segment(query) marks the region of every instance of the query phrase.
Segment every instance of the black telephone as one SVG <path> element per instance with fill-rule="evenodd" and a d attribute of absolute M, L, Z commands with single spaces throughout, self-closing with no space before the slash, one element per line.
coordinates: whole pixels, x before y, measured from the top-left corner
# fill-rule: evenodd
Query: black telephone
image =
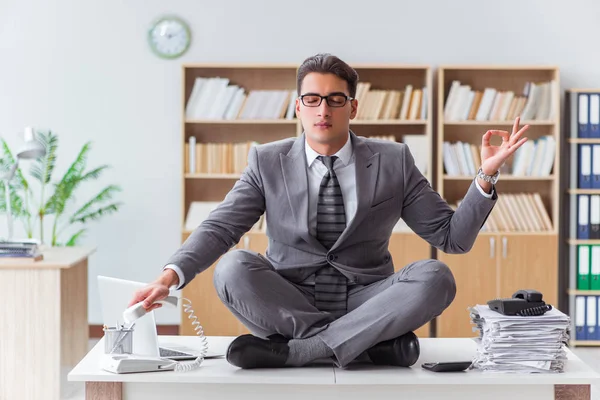
<path fill-rule="evenodd" d="M 539 291 L 533 290 L 519 290 L 513 294 L 512 298 L 508 299 L 496 299 L 488 301 L 488 306 L 493 310 L 505 315 L 531 316 L 542 315 L 553 308 L 552 306 L 545 303 L 542 299 L 543 295 Z"/>

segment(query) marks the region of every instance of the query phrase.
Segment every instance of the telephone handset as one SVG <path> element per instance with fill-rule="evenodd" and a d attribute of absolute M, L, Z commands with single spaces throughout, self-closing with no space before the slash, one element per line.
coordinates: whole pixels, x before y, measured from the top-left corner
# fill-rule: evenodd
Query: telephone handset
<path fill-rule="evenodd" d="M 513 294 L 512 298 L 506 299 L 496 299 L 488 301 L 488 306 L 493 310 L 505 315 L 530 316 L 542 315 L 553 308 L 551 305 L 547 304 L 543 301 L 543 295 L 539 291 L 533 290 L 519 290 Z"/>
<path fill-rule="evenodd" d="M 199 368 L 203 361 L 208 349 L 207 339 L 205 335 L 202 327 L 198 321 L 191 306 L 191 301 L 186 298 L 182 298 L 183 303 L 182 307 L 190 320 L 196 334 L 202 342 L 202 348 L 200 354 L 194 361 L 185 363 L 175 361 L 162 358 L 148 357 L 140 357 L 135 355 L 111 354 L 106 354 L 102 362 L 102 368 L 110 372 L 119 373 L 145 372 L 166 371 L 173 370 L 177 372 L 186 372 Z M 129 325 L 128 329 L 133 328 L 136 320 L 146 315 L 147 311 L 143 306 L 143 302 L 139 302 L 126 309 L 123 313 L 123 319 L 125 323 Z M 170 296 L 162 300 L 155 302 L 166 305 L 176 306 L 178 302 L 178 297 Z M 115 342 L 112 353 L 124 339 L 125 335 L 121 335 Z"/>

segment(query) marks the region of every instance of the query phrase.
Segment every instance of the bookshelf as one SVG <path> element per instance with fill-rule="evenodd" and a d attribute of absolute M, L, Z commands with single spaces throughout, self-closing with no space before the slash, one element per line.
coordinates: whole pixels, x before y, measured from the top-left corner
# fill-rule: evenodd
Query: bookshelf
<path fill-rule="evenodd" d="M 568 291 L 568 309 L 571 316 L 571 336 L 570 345 L 575 346 L 600 346 L 600 330 L 598 326 L 600 305 L 600 89 L 570 89 L 565 92 L 565 133 L 562 138 L 564 144 L 563 159 L 567 160 L 565 169 L 562 175 L 561 192 L 563 196 L 561 242 L 561 261 L 565 268 L 562 288 Z"/>
<path fill-rule="evenodd" d="M 437 170 L 437 190 L 451 205 L 457 205 L 466 193 L 479 168 L 481 139 L 486 131 L 492 129 L 511 131 L 516 116 L 521 116 L 521 126 L 528 124 L 528 148 L 524 145 L 503 165 L 497 188 L 499 199 L 470 252 L 462 255 L 449 255 L 437 250 L 437 257 L 452 269 L 457 285 L 457 294 L 453 303 L 436 321 L 436 336 L 441 337 L 474 337 L 467 307 L 499 297 L 510 297 L 519 289 L 533 288 L 543 292 L 545 302 L 558 306 L 558 232 L 560 171 L 559 167 L 560 143 L 559 139 L 560 117 L 559 69 L 554 67 L 536 66 L 461 65 L 456 66 L 443 66 L 438 69 L 436 166 Z M 491 145 L 500 145 L 501 138 L 493 136 Z"/>
<path fill-rule="evenodd" d="M 253 106 L 249 106 L 250 91 L 289 91 L 288 104 L 296 87 L 296 75 L 299 65 L 285 64 L 184 64 L 182 68 L 182 149 L 183 155 L 182 178 L 182 225 L 181 240 L 185 241 L 192 231 L 185 225 L 192 202 L 220 202 L 240 176 L 241 171 L 234 171 L 235 168 L 208 168 L 208 144 L 248 143 L 265 143 L 302 134 L 302 123 L 287 111 L 283 94 L 279 103 L 273 98 L 264 97 Z M 370 137 L 377 136 L 405 142 L 410 146 L 420 167 L 431 183 L 433 170 L 432 147 L 432 75 L 429 66 L 384 64 L 354 64 L 360 78 L 361 89 L 357 94 L 360 106 L 370 111 L 351 121 L 350 127 L 357 135 Z M 239 335 L 248 332 L 219 300 L 213 285 L 214 264 L 183 289 L 183 295 L 191 300 L 207 335 Z M 431 246 L 404 226 L 400 223 L 391 237 L 389 247 L 397 270 L 414 261 L 431 257 Z M 226 79 L 222 81 L 213 80 L 211 85 L 219 97 L 219 90 L 214 88 L 224 85 L 241 87 L 247 97 L 237 113 L 218 107 L 218 101 L 202 100 L 201 90 L 209 78 Z M 236 247 L 250 249 L 265 254 L 268 243 L 265 227 L 259 224 L 244 236 Z M 213 161 L 228 157 L 228 149 L 223 150 L 213 147 Z M 429 336 L 429 324 L 415 332 L 421 337 Z M 182 323 L 181 334 L 193 334 L 190 324 Z M 190 162 L 190 145 L 199 149 L 200 158 L 195 156 Z M 230 89 L 231 108 L 237 94 L 235 89 Z M 417 89 L 421 93 L 411 108 L 411 102 Z M 200 90 L 193 88 L 199 79 L 207 79 L 199 86 Z M 264 110 L 274 108 L 280 111 L 271 113 Z M 403 107 L 405 97 L 409 101 Z M 192 136 L 196 142 L 190 143 Z M 409 86 L 410 96 L 406 95 Z"/>

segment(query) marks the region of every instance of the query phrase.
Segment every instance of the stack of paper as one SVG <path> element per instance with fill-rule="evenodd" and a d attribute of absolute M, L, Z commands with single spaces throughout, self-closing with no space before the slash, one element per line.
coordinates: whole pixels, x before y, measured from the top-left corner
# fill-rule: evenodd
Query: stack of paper
<path fill-rule="evenodd" d="M 477 354 L 471 367 L 487 372 L 514 373 L 546 373 L 563 372 L 566 359 L 566 353 L 563 346 L 568 342 L 569 336 L 570 317 L 554 308 L 542 315 L 536 316 L 507 316 L 490 309 L 488 305 L 478 305 L 470 309 L 471 321 L 476 325 L 480 335 L 475 340 L 478 344 Z"/>

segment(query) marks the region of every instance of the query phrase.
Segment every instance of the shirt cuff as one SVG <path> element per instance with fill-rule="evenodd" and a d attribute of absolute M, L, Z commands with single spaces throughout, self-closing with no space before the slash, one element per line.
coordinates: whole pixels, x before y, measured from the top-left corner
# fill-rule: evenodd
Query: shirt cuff
<path fill-rule="evenodd" d="M 494 189 L 492 186 L 492 190 L 491 193 L 486 193 L 481 187 L 477 180 L 477 178 L 475 178 L 475 182 L 476 186 L 481 194 L 485 197 L 489 199 L 492 199 L 494 194 Z"/>
<path fill-rule="evenodd" d="M 184 276 L 183 272 L 177 265 L 173 264 L 168 264 L 162 269 L 171 269 L 176 272 L 177 275 L 179 279 L 179 284 L 176 288 L 174 284 L 173 287 L 177 290 L 179 290 L 184 284 Z"/>

